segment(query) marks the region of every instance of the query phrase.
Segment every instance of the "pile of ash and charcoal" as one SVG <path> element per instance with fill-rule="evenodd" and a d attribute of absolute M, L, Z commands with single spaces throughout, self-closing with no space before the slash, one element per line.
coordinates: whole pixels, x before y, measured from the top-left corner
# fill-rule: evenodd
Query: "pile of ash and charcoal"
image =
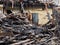
<path fill-rule="evenodd" d="M 52 30 L 51 28 L 56 27 L 56 26 L 53 26 L 52 24 L 49 24 L 49 23 L 44 26 L 42 26 L 42 27 L 38 26 L 38 25 L 32 24 L 30 22 L 28 19 L 26 15 L 14 15 L 14 14 L 7 15 L 7 17 L 4 18 L 1 18 L 1 20 L 0 20 L 0 45 L 55 45 L 56 44 L 58 45 L 60 41 L 59 39 L 59 34 L 58 31 L 56 30 L 56 28 Z M 48 29 L 48 28 L 50 28 Z M 57 33 L 55 34 L 55 33 Z M 56 34 L 58 34 L 56 35 Z M 51 27 L 52 26 L 52 27 Z M 57 32 L 56 31 L 57 31 Z"/>

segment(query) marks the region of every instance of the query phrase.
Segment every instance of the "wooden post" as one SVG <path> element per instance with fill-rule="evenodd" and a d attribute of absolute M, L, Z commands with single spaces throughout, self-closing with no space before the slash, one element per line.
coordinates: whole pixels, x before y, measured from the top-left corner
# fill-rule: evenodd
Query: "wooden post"
<path fill-rule="evenodd" d="M 45 9 L 48 14 L 48 4 L 47 3 L 43 3 L 45 4 Z"/>
<path fill-rule="evenodd" d="M 14 1 L 12 0 L 12 8 L 14 8 Z"/>
<path fill-rule="evenodd" d="M 21 11 L 23 14 L 24 10 L 24 6 L 23 8 L 24 3 L 23 5 L 23 0 L 19 0 L 21 7 Z"/>
<path fill-rule="evenodd" d="M 48 11 L 48 3 L 45 3 L 45 7 L 47 15 L 49 22 L 51 20 L 50 15 Z"/>
<path fill-rule="evenodd" d="M 10 0 L 12 4 L 12 8 L 14 8 L 14 0 Z"/>

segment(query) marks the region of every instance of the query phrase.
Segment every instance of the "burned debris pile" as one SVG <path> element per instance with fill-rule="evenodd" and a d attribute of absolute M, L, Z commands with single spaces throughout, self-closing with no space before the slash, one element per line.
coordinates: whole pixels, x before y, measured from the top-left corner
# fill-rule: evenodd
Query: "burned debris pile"
<path fill-rule="evenodd" d="M 27 16 L 24 16 L 20 15 L 22 16 L 18 15 L 14 15 L 10 14 L 12 15 L 7 15 L 7 17 L 6 18 L 2 18 L 0 21 L 0 44 L 5 45 L 51 45 L 55 44 L 55 41 L 53 40 L 58 40 L 56 36 L 54 39 L 53 32 L 51 31 L 47 31 L 49 30 L 45 31 L 46 30 L 42 27 L 40 27 L 34 24 L 30 24 L 29 20 L 25 17 Z"/>

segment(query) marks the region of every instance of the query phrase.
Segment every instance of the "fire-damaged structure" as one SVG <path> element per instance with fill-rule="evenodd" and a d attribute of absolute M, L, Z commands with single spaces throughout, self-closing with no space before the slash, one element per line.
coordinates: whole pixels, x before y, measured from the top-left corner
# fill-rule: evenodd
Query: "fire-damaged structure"
<path fill-rule="evenodd" d="M 56 33 L 56 30 L 57 28 L 55 28 L 54 30 L 50 30 L 55 27 L 56 25 L 55 25 L 51 27 L 51 25 L 53 25 L 51 22 L 51 21 L 47 23 L 45 26 L 38 26 L 38 25 L 32 24 L 29 21 L 26 15 L 20 14 L 20 15 L 9 14 L 9 15 L 7 15 L 6 17 L 3 18 L 1 18 L 1 20 L 0 20 L 0 44 L 2 44 L 2 45 L 53 45 L 53 44 L 59 44 L 59 38 L 56 36 L 57 33 Z M 51 28 L 50 27 L 51 27 Z M 58 32 L 59 32 L 59 31 Z M 56 33 L 56 34 L 55 33 Z"/>
<path fill-rule="evenodd" d="M 39 25 L 33 23 L 30 23 L 30 20 L 28 19 L 28 15 L 26 13 L 24 13 L 23 14 L 19 12 L 17 14 L 14 14 L 14 13 L 13 14 L 11 10 L 8 10 L 9 5 L 11 6 L 10 4 L 7 4 L 7 8 L 6 7 L 3 8 L 6 9 L 7 12 L 7 14 L 5 15 L 3 14 L 4 16 L 2 16 L 2 18 L 0 18 L 0 45 L 60 45 L 60 30 L 59 30 L 60 29 L 60 20 L 59 19 L 60 19 L 60 16 L 59 16 L 60 15 L 60 12 L 58 11 L 59 10 L 59 8 L 53 8 L 53 14 L 52 14 L 53 19 L 49 20 L 49 22 L 47 24 L 39 26 Z M 28 5 L 28 8 L 30 6 L 32 7 L 33 6 L 34 7 L 35 5 L 40 6 L 40 5 L 38 5 L 40 2 L 36 0 L 34 1 L 34 0 L 33 1 L 31 0 L 27 2 L 27 1 L 19 2 L 20 5 L 19 6 L 22 6 L 21 8 L 23 9 L 23 5 L 20 4 L 23 4 L 23 2 L 26 4 L 24 6 L 27 6 Z M 17 5 L 14 4 L 14 5 L 12 5 L 12 7 Z M 45 6 L 43 2 L 43 5 Z M 1 13 L 0 15 L 2 15 Z M 12 1 L 12 0 L 9 1 Z M 6 1 L 5 4 L 6 4 Z M 14 2 L 11 2 L 14 3 Z M 19 1 L 19 0 L 17 2 Z M 22 0 L 21 1 L 22 1 Z M 8 2 L 8 1 L 7 2 Z M 16 2 L 15 3 L 16 3 Z M 42 4 L 42 3 L 41 4 Z M 5 5 L 4 5 L 5 6 Z M 25 8 L 25 7 L 24 7 Z M 0 16 L 1 17 L 1 16 Z"/>
<path fill-rule="evenodd" d="M 24 8 L 29 8 L 29 7 L 39 7 L 39 8 L 42 8 L 43 11 L 45 9 L 45 4 L 44 3 L 49 3 L 48 5 L 51 5 L 49 6 L 50 7 L 52 8 L 53 5 L 52 0 L 47 0 L 45 1 L 45 0 L 8 0 L 8 1 L 7 0 L 4 0 L 3 2 L 6 1 L 5 3 L 8 3 L 5 6 L 11 7 L 13 5 L 14 7 L 20 7 L 21 6 L 21 2 L 24 4 Z M 49 2 L 50 2 L 50 3 Z M 3 4 L 4 4 L 4 3 Z"/>
<path fill-rule="evenodd" d="M 60 17 L 60 7 L 57 7 L 53 8 L 53 16 L 56 22 L 57 25 L 56 28 L 57 26 L 56 31 L 58 31 L 57 33 L 58 35 L 56 36 L 60 37 L 59 34 L 60 36 L 59 29 L 60 31 L 60 19 L 59 21 Z"/>

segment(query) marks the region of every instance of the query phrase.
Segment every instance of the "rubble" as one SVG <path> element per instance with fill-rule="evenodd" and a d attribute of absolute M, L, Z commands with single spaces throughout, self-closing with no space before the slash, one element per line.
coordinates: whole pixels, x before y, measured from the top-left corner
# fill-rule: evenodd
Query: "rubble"
<path fill-rule="evenodd" d="M 17 15 L 11 15 L 13 14 L 9 15 L 6 17 L 1 19 L 0 28 L 0 44 L 4 45 L 2 44 L 7 45 L 53 45 L 49 43 L 53 42 L 52 41 L 52 39 L 54 35 L 53 34 L 54 32 L 47 30 L 49 29 L 44 29 L 47 27 L 39 27 L 39 26 L 34 24 L 30 24 L 28 18 L 27 20 L 26 16 L 22 16 L 21 14 L 21 16 Z M 46 31 L 45 32 L 45 30 L 46 30 Z M 58 39 L 58 38 L 57 37 L 57 39 Z M 55 41 L 55 43 L 56 43 L 56 42 Z"/>
<path fill-rule="evenodd" d="M 0 21 L 1 19 L 2 18 L 7 17 L 2 13 L 4 12 L 0 10 Z"/>

